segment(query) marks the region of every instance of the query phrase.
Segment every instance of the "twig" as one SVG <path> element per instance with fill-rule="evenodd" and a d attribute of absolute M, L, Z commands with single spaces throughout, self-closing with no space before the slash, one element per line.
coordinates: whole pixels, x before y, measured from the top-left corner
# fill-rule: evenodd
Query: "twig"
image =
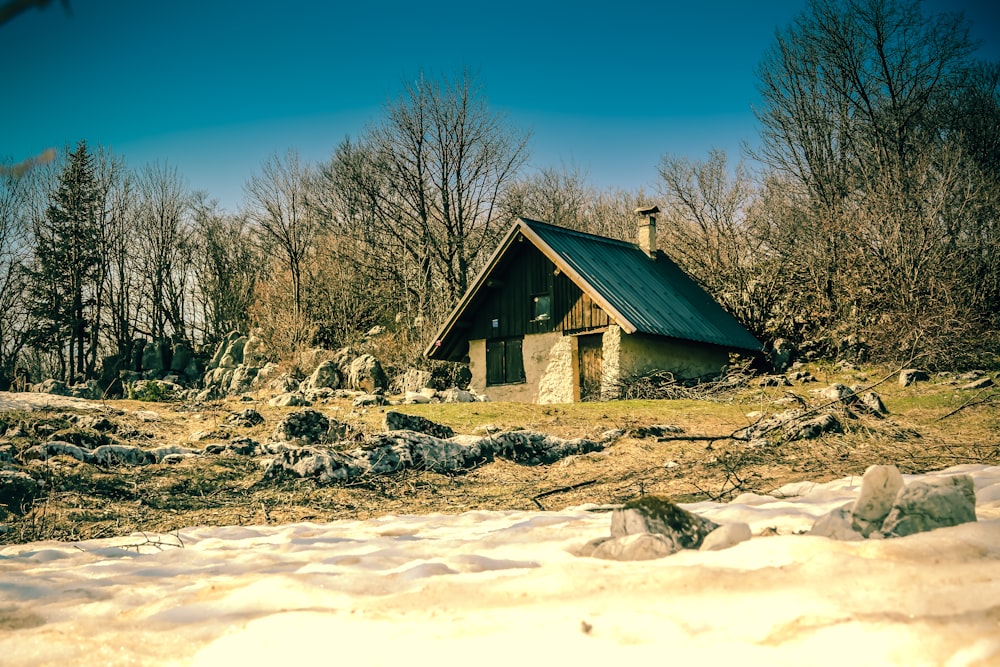
<path fill-rule="evenodd" d="M 561 487 L 543 492 L 536 495 L 531 498 L 532 502 L 542 511 L 546 511 L 542 504 L 539 502 L 541 498 L 547 497 L 553 495 L 570 491 L 592 485 L 600 481 L 595 479 L 571 485 Z"/>

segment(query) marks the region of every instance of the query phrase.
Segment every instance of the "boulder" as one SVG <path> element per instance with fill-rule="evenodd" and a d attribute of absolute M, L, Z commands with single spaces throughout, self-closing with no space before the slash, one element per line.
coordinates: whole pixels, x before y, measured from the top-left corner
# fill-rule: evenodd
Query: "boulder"
<path fill-rule="evenodd" d="M 873 465 L 868 468 L 862 478 L 862 482 L 858 497 L 851 508 L 852 528 L 866 538 L 881 527 L 893 506 L 895 499 L 904 486 L 904 480 L 895 465 Z"/>
<path fill-rule="evenodd" d="M 384 420 L 384 426 L 386 431 L 408 430 L 426 434 L 443 439 L 452 438 L 455 434 L 454 430 L 447 426 L 439 424 L 418 415 L 410 415 L 390 410 L 385 413 Z"/>
<path fill-rule="evenodd" d="M 310 402 L 297 392 L 287 392 L 273 397 L 267 401 L 270 406 L 281 407 L 288 407 L 309 406 Z"/>
<path fill-rule="evenodd" d="M 340 388 L 342 381 L 341 373 L 337 364 L 331 360 L 327 360 L 320 363 L 309 377 L 303 382 L 304 389 L 318 389 L 325 388 L 336 389 Z"/>
<path fill-rule="evenodd" d="M 786 428 L 790 440 L 811 439 L 821 436 L 822 434 L 831 432 L 840 433 L 844 432 L 839 420 L 831 414 L 822 414 L 813 418 L 793 423 Z"/>
<path fill-rule="evenodd" d="M 417 393 L 426 387 L 428 387 L 432 380 L 432 376 L 429 371 L 412 368 L 406 370 L 403 374 L 397 376 L 393 382 L 393 388 L 396 393 L 404 394 Z"/>
<path fill-rule="evenodd" d="M 687 511 L 666 499 L 655 496 L 644 496 L 626 503 L 624 507 L 612 511 L 611 532 L 612 538 L 639 533 L 654 533 L 671 537 L 681 548 L 692 549 L 699 548 L 707 535 L 719 527 L 716 523 Z"/>
<path fill-rule="evenodd" d="M 862 393 L 858 394 L 858 405 L 863 407 L 865 411 L 874 416 L 882 416 L 889 413 L 879 395 L 873 391 L 867 391 Z"/>
<path fill-rule="evenodd" d="M 36 497 L 40 495 L 42 488 L 41 483 L 25 473 L 20 471 L 0 470 L 0 508 L 4 508 L 9 512 L 15 514 L 21 514 L 29 508 Z"/>
<path fill-rule="evenodd" d="M 445 403 L 467 403 L 477 401 L 477 396 L 469 391 L 460 389 L 456 387 L 451 388 L 439 393 L 438 398 Z"/>
<path fill-rule="evenodd" d="M 866 537 L 854 529 L 854 521 L 849 504 L 842 507 L 835 509 L 817 519 L 808 533 L 810 535 L 845 541 L 853 541 L 862 540 Z"/>
<path fill-rule="evenodd" d="M 405 404 L 426 404 L 430 403 L 432 399 L 424 393 L 409 391 L 405 393 L 402 403 Z"/>
<path fill-rule="evenodd" d="M 923 370 L 910 368 L 912 369 L 904 369 L 900 371 L 898 382 L 900 386 L 905 387 L 919 381 L 927 381 L 929 378 L 928 374 Z"/>
<path fill-rule="evenodd" d="M 727 524 L 722 525 L 708 534 L 704 539 L 700 547 L 701 551 L 709 551 L 726 549 L 739 543 L 750 540 L 752 536 L 750 525 L 740 522 L 739 523 Z"/>
<path fill-rule="evenodd" d="M 636 533 L 610 538 L 606 538 L 596 543 L 588 555 L 595 558 L 620 561 L 636 561 L 658 559 L 680 551 L 682 547 L 669 535 L 649 533 Z"/>
<path fill-rule="evenodd" d="M 387 405 L 388 401 L 382 394 L 362 394 L 355 397 L 352 403 L 352 407 L 373 407 Z"/>
<path fill-rule="evenodd" d="M 892 507 L 881 528 L 881 532 L 888 537 L 900 537 L 920 532 L 976 521 L 975 504 L 975 492 L 972 478 L 967 475 L 957 475 L 949 477 L 925 479 L 913 482 L 902 489 L 895 499 Z"/>
<path fill-rule="evenodd" d="M 329 421 L 323 414 L 315 410 L 301 410 L 290 414 L 278 423 L 272 435 L 272 439 L 279 442 L 288 442 L 299 445 L 307 445 L 325 441 L 330 426 Z"/>
<path fill-rule="evenodd" d="M 369 353 L 356 358 L 350 363 L 348 375 L 348 388 L 353 390 L 364 391 L 368 393 L 373 393 L 377 390 L 385 390 L 388 386 L 388 380 L 378 360 Z"/>
<path fill-rule="evenodd" d="M 992 378 L 988 376 L 986 376 L 963 385 L 959 388 L 962 390 L 977 390 L 987 388 L 993 386 L 994 382 Z"/>
<path fill-rule="evenodd" d="M 224 420 L 226 424 L 245 427 L 252 427 L 264 422 L 263 416 L 258 412 L 251 408 L 247 408 L 241 411 L 230 413 Z"/>
<path fill-rule="evenodd" d="M 568 440 L 537 432 L 522 430 L 498 433 L 489 437 L 497 456 L 524 465 L 534 465 L 549 464 L 571 455 L 602 451 L 605 447 L 604 443 L 581 438 Z"/>
<path fill-rule="evenodd" d="M 71 392 L 66 383 L 60 380 L 50 378 L 33 385 L 31 391 L 38 393 L 44 393 L 63 396 L 69 396 Z"/>
<path fill-rule="evenodd" d="M 51 441 L 37 445 L 28 448 L 21 453 L 21 460 L 25 462 L 33 460 L 46 461 L 57 456 L 68 456 L 82 462 L 88 462 L 90 459 L 90 453 L 86 450 L 76 445 L 70 443 L 58 441 Z"/>
<path fill-rule="evenodd" d="M 103 445 L 92 452 L 88 462 L 108 467 L 122 465 L 147 465 L 157 462 L 156 456 L 152 453 L 135 446 L 121 445 Z"/>
<path fill-rule="evenodd" d="M 243 351 L 243 362 L 250 365 L 259 366 L 267 362 L 267 351 L 265 343 L 256 330 L 250 333 L 244 344 Z"/>
<path fill-rule="evenodd" d="M 778 338 L 773 341 L 771 352 L 772 363 L 776 371 L 783 372 L 788 368 L 794 353 L 794 347 L 789 341 L 783 338 Z"/>

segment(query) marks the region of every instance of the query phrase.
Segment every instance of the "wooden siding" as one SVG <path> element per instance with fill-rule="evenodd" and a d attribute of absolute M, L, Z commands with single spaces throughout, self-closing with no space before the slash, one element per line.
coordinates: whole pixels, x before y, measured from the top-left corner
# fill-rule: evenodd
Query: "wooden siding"
<path fill-rule="evenodd" d="M 467 327 L 466 339 L 486 339 L 507 338 L 554 331 L 569 333 L 598 329 L 610 325 L 610 318 L 564 274 L 556 272 L 555 265 L 528 241 L 515 242 L 502 266 L 497 267 L 484 287 L 485 293 L 481 301 L 470 309 L 471 321 Z M 548 319 L 532 320 L 532 297 L 548 293 L 551 297 L 551 311 Z"/>

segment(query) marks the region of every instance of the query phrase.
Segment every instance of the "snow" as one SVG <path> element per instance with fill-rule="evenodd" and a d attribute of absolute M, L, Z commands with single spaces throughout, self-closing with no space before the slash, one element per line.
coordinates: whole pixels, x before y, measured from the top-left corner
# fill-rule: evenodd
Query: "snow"
<path fill-rule="evenodd" d="M 611 515 L 584 507 L 555 512 L 468 512 L 456 515 L 388 516 L 372 520 L 266 526 L 195 527 L 167 535 L 145 535 L 74 543 L 42 542 L 0 549 L 0 663 L 7 667 L 34 665 L 272 665 L 298 662 L 363 665 L 550 665 L 732 663 L 742 665 L 1000 665 L 1000 466 L 960 466 L 922 477 L 968 473 L 976 481 L 978 522 L 897 539 L 844 542 L 800 534 L 818 517 L 854 499 L 861 477 L 783 487 L 775 496 L 745 494 L 726 504 L 703 502 L 684 506 L 719 523 L 748 522 L 755 537 L 723 551 L 686 551 L 654 561 L 618 562 L 576 557 L 572 552 L 591 539 L 609 534 Z M 766 528 L 777 528 L 778 536 L 760 536 Z"/>

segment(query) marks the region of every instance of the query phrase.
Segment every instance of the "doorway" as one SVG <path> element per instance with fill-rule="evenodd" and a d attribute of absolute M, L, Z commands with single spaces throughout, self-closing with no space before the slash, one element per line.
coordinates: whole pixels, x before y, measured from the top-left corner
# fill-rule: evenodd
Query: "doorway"
<path fill-rule="evenodd" d="M 580 397 L 580 401 L 599 399 L 601 395 L 603 368 L 603 333 L 582 335 L 577 337 Z"/>

